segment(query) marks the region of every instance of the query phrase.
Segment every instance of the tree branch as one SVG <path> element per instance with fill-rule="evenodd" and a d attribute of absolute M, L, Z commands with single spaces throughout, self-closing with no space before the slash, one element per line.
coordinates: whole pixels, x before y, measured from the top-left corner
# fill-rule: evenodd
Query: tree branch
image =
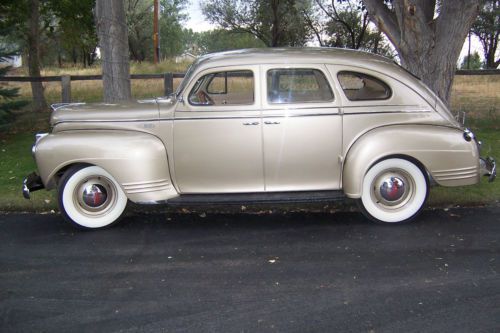
<path fill-rule="evenodd" d="M 314 24 L 313 20 L 311 18 L 308 13 L 304 10 L 301 11 L 305 20 L 307 24 L 312 30 L 316 37 L 321 47 L 325 46 L 324 45 L 323 41 L 322 41 L 320 32 L 318 30 Z"/>
<path fill-rule="evenodd" d="M 385 3 L 381 0 L 362 0 L 366 7 L 369 15 L 371 19 L 377 25 L 379 30 L 383 31 L 395 47 L 398 48 L 401 42 L 401 31 L 398 25 L 396 16 L 394 12 L 389 9 Z"/>

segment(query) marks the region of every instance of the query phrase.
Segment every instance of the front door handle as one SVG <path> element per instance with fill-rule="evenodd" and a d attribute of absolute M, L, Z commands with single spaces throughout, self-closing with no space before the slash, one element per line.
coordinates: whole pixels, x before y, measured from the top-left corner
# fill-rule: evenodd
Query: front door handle
<path fill-rule="evenodd" d="M 276 121 L 265 121 L 264 124 L 269 125 L 276 125 L 281 123 L 277 121 Z"/>
<path fill-rule="evenodd" d="M 248 126 L 252 126 L 259 125 L 259 122 L 246 122 L 248 123 L 243 123 L 243 125 Z"/>

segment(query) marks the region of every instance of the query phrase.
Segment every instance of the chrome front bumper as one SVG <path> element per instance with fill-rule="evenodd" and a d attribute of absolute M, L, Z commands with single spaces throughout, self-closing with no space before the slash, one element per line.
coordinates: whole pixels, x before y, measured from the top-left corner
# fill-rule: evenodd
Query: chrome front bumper
<path fill-rule="evenodd" d="M 37 173 L 33 172 L 26 177 L 23 182 L 23 187 L 22 191 L 24 199 L 30 199 L 30 193 L 44 188 L 44 186 L 39 175 Z"/>
<path fill-rule="evenodd" d="M 491 182 L 495 181 L 496 175 L 496 164 L 495 160 L 491 157 L 487 157 L 485 158 L 480 158 L 480 175 L 488 177 L 488 181 Z"/>

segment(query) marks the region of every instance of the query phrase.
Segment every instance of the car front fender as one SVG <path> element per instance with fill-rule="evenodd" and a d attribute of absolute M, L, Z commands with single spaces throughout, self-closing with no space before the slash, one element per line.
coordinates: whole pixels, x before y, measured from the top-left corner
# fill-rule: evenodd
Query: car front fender
<path fill-rule="evenodd" d="M 134 202 L 144 203 L 162 201 L 178 195 L 172 183 L 170 175 L 167 153 L 163 142 L 158 138 L 150 134 L 131 131 L 83 130 L 75 131 L 60 132 L 43 137 L 34 148 L 34 155 L 43 184 L 49 189 L 55 187 L 62 172 L 70 166 L 77 164 L 86 164 L 99 166 L 111 174 L 120 185 L 130 200 Z"/>

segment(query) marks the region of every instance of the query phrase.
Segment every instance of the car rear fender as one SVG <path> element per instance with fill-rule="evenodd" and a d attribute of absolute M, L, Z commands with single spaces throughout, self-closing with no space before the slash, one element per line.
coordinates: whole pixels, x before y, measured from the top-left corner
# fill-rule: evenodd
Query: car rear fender
<path fill-rule="evenodd" d="M 395 156 L 410 160 L 426 171 L 427 175 L 431 177 L 438 185 L 447 186 L 458 186 L 476 184 L 479 180 L 479 155 L 477 146 L 474 140 L 468 141 L 464 140 L 463 132 L 458 129 L 449 127 L 429 125 L 396 125 L 376 128 L 364 134 L 351 146 L 347 152 L 343 166 L 342 181 L 343 190 L 347 197 L 360 198 L 362 191 L 362 184 L 365 173 L 378 161 Z"/>

